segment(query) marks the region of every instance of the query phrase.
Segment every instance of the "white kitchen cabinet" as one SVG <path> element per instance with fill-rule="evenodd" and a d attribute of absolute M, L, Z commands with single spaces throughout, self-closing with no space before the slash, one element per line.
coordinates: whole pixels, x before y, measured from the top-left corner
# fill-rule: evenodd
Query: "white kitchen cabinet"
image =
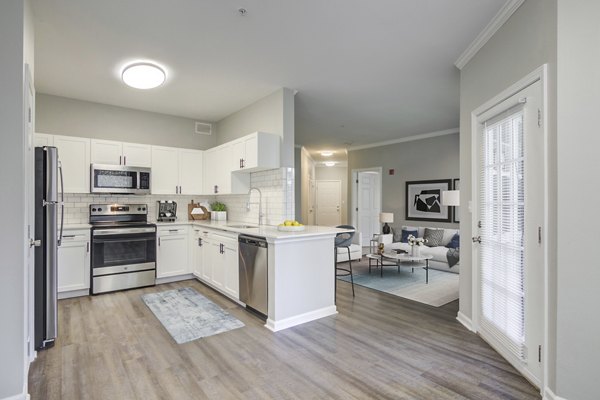
<path fill-rule="evenodd" d="M 231 159 L 232 171 L 236 171 L 253 172 L 261 170 L 280 168 L 280 136 L 262 132 L 255 132 L 255 133 L 245 136 L 232 142 L 232 155 Z"/>
<path fill-rule="evenodd" d="M 35 133 L 34 136 L 34 147 L 54 146 L 54 136 L 49 134 Z"/>
<path fill-rule="evenodd" d="M 235 239 L 223 238 L 221 240 L 223 247 L 222 259 L 223 269 L 225 274 L 224 281 L 224 288 L 225 292 L 235 299 L 239 299 L 239 266 L 238 245 L 238 241 Z"/>
<path fill-rule="evenodd" d="M 232 174 L 233 170 L 232 167 L 233 145 L 229 143 L 209 150 L 205 151 L 204 164 L 204 194 L 244 194 L 248 192 L 250 182 L 250 178 L 249 174 Z"/>
<path fill-rule="evenodd" d="M 188 237 L 187 226 L 181 225 L 180 226 L 162 227 L 158 228 L 157 253 L 157 278 L 163 278 L 187 274 L 190 272 L 188 258 Z"/>
<path fill-rule="evenodd" d="M 73 295 L 85 295 L 89 291 L 90 283 L 90 230 L 65 230 L 61 244 L 58 248 L 58 269 L 57 273 L 59 298 L 73 297 Z"/>
<path fill-rule="evenodd" d="M 203 151 L 197 150 L 152 146 L 152 184 L 151 190 L 153 194 L 202 194 L 203 190 Z"/>
<path fill-rule="evenodd" d="M 179 194 L 189 194 L 187 195 L 201 194 L 203 191 L 202 175 L 203 167 L 203 151 L 197 150 L 179 149 L 178 154 L 179 180 Z"/>
<path fill-rule="evenodd" d="M 103 140 L 91 139 L 91 163 L 145 167 L 151 167 L 151 146 L 149 145 Z"/>
<path fill-rule="evenodd" d="M 205 262 L 204 258 L 205 256 L 204 248 L 205 248 L 205 234 L 199 229 L 195 227 L 191 233 L 190 238 L 190 256 L 191 264 L 190 268 L 192 273 L 198 278 L 202 279 Z"/>
<path fill-rule="evenodd" d="M 85 138 L 55 135 L 53 145 L 57 147 L 59 158 L 61 162 L 64 182 L 64 189 L 65 193 L 90 193 L 90 139 Z"/>

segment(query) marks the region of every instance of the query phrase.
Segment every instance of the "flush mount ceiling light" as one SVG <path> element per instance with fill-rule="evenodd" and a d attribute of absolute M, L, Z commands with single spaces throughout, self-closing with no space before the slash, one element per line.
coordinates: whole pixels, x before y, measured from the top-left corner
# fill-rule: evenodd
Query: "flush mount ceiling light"
<path fill-rule="evenodd" d="M 155 88 L 163 84 L 166 79 L 166 73 L 162 68 L 154 64 L 146 62 L 136 63 L 128 65 L 124 68 L 121 76 L 124 83 L 131 87 L 138 89 L 150 89 Z"/>
<path fill-rule="evenodd" d="M 320 154 L 325 157 L 329 157 L 333 155 L 335 153 L 332 151 L 321 151 Z"/>
<path fill-rule="evenodd" d="M 336 162 L 331 161 L 323 163 L 326 165 L 324 166 L 331 167 L 335 166 Z"/>

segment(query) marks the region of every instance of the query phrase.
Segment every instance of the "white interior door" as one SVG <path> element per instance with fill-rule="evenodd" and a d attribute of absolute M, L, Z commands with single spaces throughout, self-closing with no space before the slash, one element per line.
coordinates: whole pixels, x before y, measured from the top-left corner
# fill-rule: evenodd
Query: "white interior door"
<path fill-rule="evenodd" d="M 369 171 L 358 172 L 357 197 L 357 230 L 361 232 L 364 238 L 372 238 L 374 234 L 379 233 L 379 223 L 380 203 L 381 190 L 380 185 L 380 177 L 379 172 Z"/>
<path fill-rule="evenodd" d="M 34 151 L 35 142 L 34 135 L 34 120 L 35 110 L 34 105 L 35 93 L 32 80 L 28 64 L 26 65 L 25 100 L 25 133 L 23 151 L 24 149 L 26 162 L 25 171 L 26 176 L 25 197 L 27 200 L 26 209 L 27 227 L 25 240 L 30 243 L 34 238 L 35 215 L 34 192 L 34 170 L 35 166 Z M 34 249 L 31 245 L 26 247 L 26 253 L 27 267 L 25 271 L 25 280 L 26 285 L 25 296 L 25 312 L 27 316 L 27 324 L 26 328 L 27 342 L 27 355 L 29 362 L 33 361 L 35 356 L 34 341 L 33 339 L 34 333 Z"/>
<path fill-rule="evenodd" d="M 316 224 L 323 226 L 337 226 L 341 224 L 341 181 L 333 181 L 316 180 Z"/>
<path fill-rule="evenodd" d="M 311 179 L 308 186 L 308 204 L 309 210 L 308 219 L 309 217 L 308 224 L 311 225 L 316 225 L 316 181 Z"/>
<path fill-rule="evenodd" d="M 477 141 L 478 167 L 475 188 L 478 220 L 474 228 L 479 244 L 474 246 L 477 278 L 479 304 L 477 315 L 480 334 L 520 371 L 533 382 L 539 385 L 542 377 L 541 346 L 543 342 L 544 310 L 544 254 L 542 240 L 542 226 L 544 219 L 544 139 L 541 116 L 542 106 L 542 83 L 538 81 L 478 117 L 480 129 Z"/>

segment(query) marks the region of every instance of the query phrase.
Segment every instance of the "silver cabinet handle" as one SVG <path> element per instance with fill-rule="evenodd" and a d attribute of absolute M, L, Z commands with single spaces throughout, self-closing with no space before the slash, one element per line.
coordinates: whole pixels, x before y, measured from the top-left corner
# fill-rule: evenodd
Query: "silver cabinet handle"
<path fill-rule="evenodd" d="M 89 242 L 87 242 L 86 245 L 86 252 L 89 253 L 90 249 Z"/>
<path fill-rule="evenodd" d="M 120 156 L 119 159 L 119 165 L 122 165 L 122 156 Z"/>
<path fill-rule="evenodd" d="M 126 162 L 126 156 L 123 156 L 124 162 L 123 160 L 123 165 L 127 165 Z"/>
<path fill-rule="evenodd" d="M 158 241 L 158 246 L 162 245 L 161 244 L 161 241 L 159 236 Z"/>

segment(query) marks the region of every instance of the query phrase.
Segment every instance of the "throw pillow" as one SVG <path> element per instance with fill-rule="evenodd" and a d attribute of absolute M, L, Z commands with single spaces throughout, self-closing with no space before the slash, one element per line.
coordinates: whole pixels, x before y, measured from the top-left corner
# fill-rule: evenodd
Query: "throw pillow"
<path fill-rule="evenodd" d="M 456 249 L 460 247 L 459 233 L 455 233 L 450 241 L 447 245 L 446 247 L 452 249 Z"/>
<path fill-rule="evenodd" d="M 393 242 L 400 242 L 401 240 L 401 233 L 398 228 L 391 228 L 393 237 Z"/>
<path fill-rule="evenodd" d="M 430 247 L 436 247 L 441 245 L 443 237 L 444 231 L 443 229 L 437 229 L 425 228 L 423 238 L 427 241 L 425 244 Z"/>
<path fill-rule="evenodd" d="M 399 241 L 403 243 L 408 243 L 408 237 L 411 235 L 417 237 L 418 233 L 418 231 L 416 230 L 410 230 L 402 229 L 401 236 L 400 240 Z"/>

